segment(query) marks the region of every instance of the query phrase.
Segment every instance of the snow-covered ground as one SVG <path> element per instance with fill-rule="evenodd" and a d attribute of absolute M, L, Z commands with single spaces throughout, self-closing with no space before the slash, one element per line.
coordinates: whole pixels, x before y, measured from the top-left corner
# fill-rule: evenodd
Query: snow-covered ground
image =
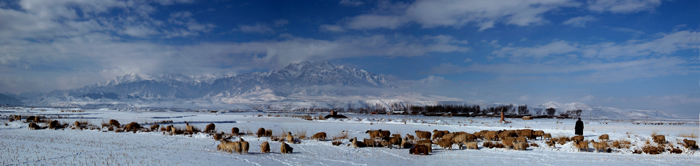
<path fill-rule="evenodd" d="M 609 134 L 611 140 L 629 140 L 633 147 L 629 149 L 617 149 L 611 153 L 593 152 L 579 152 L 569 143 L 550 148 L 541 140 L 531 140 L 540 147 L 531 147 L 524 151 L 482 148 L 479 140 L 480 150 L 458 150 L 456 144 L 451 151 L 434 146 L 432 155 L 425 156 L 407 154 L 409 149 L 367 148 L 355 148 L 348 146 L 348 139 L 343 140 L 343 145 L 333 146 L 330 141 L 302 140 L 300 144 L 292 144 L 294 154 L 280 154 L 279 143 L 265 137 L 243 136 L 251 145 L 249 154 L 241 155 L 217 151 L 216 146 L 219 142 L 204 134 L 189 136 L 172 136 L 157 132 L 117 133 L 94 130 L 28 130 L 27 123 L 3 121 L 0 127 L 0 160 L 3 165 L 207 165 L 399 165 L 423 165 L 427 164 L 460 165 L 471 163 L 482 165 L 685 165 L 697 165 L 700 161 L 700 151 L 686 149 L 677 144 L 683 139 L 680 135 L 700 134 L 698 121 L 687 121 L 681 125 L 636 125 L 638 121 L 586 120 L 584 135 L 586 139 L 598 141 L 598 135 Z M 349 137 L 367 138 L 366 130 L 371 129 L 389 130 L 394 133 L 415 135 L 414 130 L 441 130 L 473 132 L 484 130 L 520 129 L 527 128 L 546 131 L 554 136 L 572 136 L 575 120 L 539 119 L 533 120 L 507 119 L 513 123 L 501 124 L 494 118 L 434 117 L 395 115 L 362 115 L 348 114 L 349 120 L 319 120 L 309 121 L 291 117 L 296 114 L 276 114 L 257 112 L 176 112 L 172 111 L 156 112 L 122 111 L 102 109 L 88 110 L 81 112 L 63 112 L 54 108 L 5 108 L 0 110 L 2 118 L 8 115 L 28 115 L 63 116 L 58 121 L 71 124 L 77 120 L 86 120 L 97 126 L 113 118 L 124 124 L 129 122 L 148 123 L 165 120 L 172 120 L 175 126 L 184 126 L 184 120 L 202 129 L 209 123 L 215 123 L 217 130 L 229 133 L 232 127 L 238 127 L 243 132 L 256 130 L 261 127 L 273 130 L 273 136 L 288 131 L 294 133 L 306 131 L 308 137 L 323 130 L 330 138 L 347 130 Z M 683 154 L 671 154 L 667 152 L 658 155 L 632 154 L 633 149 L 643 146 L 652 133 L 665 135 L 670 145 L 683 149 Z M 260 143 L 270 140 L 272 153 L 260 153 Z"/>

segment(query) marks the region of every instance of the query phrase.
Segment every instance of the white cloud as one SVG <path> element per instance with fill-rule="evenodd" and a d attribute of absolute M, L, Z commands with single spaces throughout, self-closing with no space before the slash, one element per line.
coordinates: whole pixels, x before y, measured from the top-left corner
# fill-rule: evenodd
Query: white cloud
<path fill-rule="evenodd" d="M 388 16 L 382 15 L 366 14 L 351 18 L 349 22 L 347 23 L 347 27 L 351 29 L 372 29 L 381 28 L 394 29 L 410 21 L 404 17 L 400 16 Z"/>
<path fill-rule="evenodd" d="M 532 47 L 504 47 L 499 50 L 496 50 L 492 52 L 495 55 L 502 57 L 509 55 L 514 58 L 528 57 L 539 58 L 547 57 L 548 56 L 561 54 L 574 52 L 580 50 L 577 46 L 565 41 L 557 41 L 544 45 L 540 45 Z"/>
<path fill-rule="evenodd" d="M 341 0 L 339 3 L 339 4 L 347 6 L 359 6 L 363 4 L 363 2 L 359 0 Z"/>
<path fill-rule="evenodd" d="M 585 27 L 587 22 L 594 21 L 598 20 L 594 17 L 589 15 L 588 16 L 584 16 L 576 17 L 570 19 L 562 23 L 565 25 L 570 25 L 578 27 Z"/>
<path fill-rule="evenodd" d="M 592 11 L 599 12 L 625 13 L 634 13 L 644 11 L 652 11 L 661 4 L 661 0 L 588 0 L 588 9 Z"/>
<path fill-rule="evenodd" d="M 265 25 L 261 24 L 257 24 L 253 25 L 239 25 L 239 29 L 241 32 L 248 33 L 252 33 L 269 34 L 273 34 L 275 33 L 273 29 Z"/>
<path fill-rule="evenodd" d="M 343 32 L 345 31 L 343 27 L 335 25 L 330 25 L 325 24 L 323 25 L 319 26 L 320 30 L 324 31 L 335 32 Z"/>
<path fill-rule="evenodd" d="M 279 20 L 275 20 L 274 23 L 275 26 L 283 26 L 289 23 L 289 21 L 285 19 L 281 19 Z"/>

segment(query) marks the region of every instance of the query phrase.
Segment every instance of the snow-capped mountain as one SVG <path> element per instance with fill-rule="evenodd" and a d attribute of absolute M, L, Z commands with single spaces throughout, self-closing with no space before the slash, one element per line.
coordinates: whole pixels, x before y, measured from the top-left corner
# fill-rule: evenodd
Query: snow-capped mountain
<path fill-rule="evenodd" d="M 581 117 L 584 118 L 607 119 L 643 119 L 647 118 L 652 119 L 673 119 L 680 118 L 672 114 L 666 113 L 661 111 L 651 110 L 625 109 L 613 108 L 611 107 L 593 106 L 578 102 L 568 103 L 563 104 L 551 101 L 532 108 L 535 113 L 542 115 L 546 114 L 545 109 L 552 108 L 556 110 L 556 115 L 564 113 L 571 110 L 581 110 Z"/>

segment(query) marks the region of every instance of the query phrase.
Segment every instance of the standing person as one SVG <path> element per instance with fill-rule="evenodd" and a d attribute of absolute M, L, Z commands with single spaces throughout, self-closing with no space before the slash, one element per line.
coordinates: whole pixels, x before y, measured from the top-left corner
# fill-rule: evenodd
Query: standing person
<path fill-rule="evenodd" d="M 576 122 L 575 129 L 575 135 L 583 135 L 583 131 L 584 125 L 582 121 L 581 122 L 581 118 L 578 118 L 578 121 Z"/>

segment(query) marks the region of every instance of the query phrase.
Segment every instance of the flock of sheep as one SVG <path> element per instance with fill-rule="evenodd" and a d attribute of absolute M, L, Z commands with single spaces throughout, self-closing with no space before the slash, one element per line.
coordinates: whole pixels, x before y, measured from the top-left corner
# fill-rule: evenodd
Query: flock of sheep
<path fill-rule="evenodd" d="M 629 147 L 629 141 L 614 141 L 611 146 L 608 134 L 599 135 L 598 141 L 592 140 L 585 140 L 583 136 L 567 137 L 563 136 L 555 138 L 541 130 L 524 129 L 514 130 L 484 130 L 472 133 L 462 131 L 452 132 L 445 130 L 422 131 L 416 130 L 414 135 L 407 134 L 403 136 L 399 134 L 392 134 L 387 130 L 366 130 L 369 137 L 360 141 L 356 137 L 349 139 L 348 145 L 356 148 L 369 147 L 408 148 L 410 154 L 418 154 L 427 155 L 431 153 L 434 144 L 444 149 L 451 149 L 455 144 L 460 149 L 479 149 L 477 142 L 481 139 L 483 148 L 502 148 L 518 150 L 525 150 L 531 146 L 538 147 L 537 143 L 527 141 L 541 139 L 550 147 L 556 147 L 556 143 L 563 145 L 572 140 L 573 146 L 579 150 L 588 151 L 590 144 L 596 151 L 611 152 L 611 147 L 618 148 Z M 26 122 L 30 130 L 49 128 L 50 129 L 70 128 L 75 129 L 100 129 L 107 128 L 107 131 L 124 132 L 148 132 L 161 130 L 164 134 L 176 135 L 191 134 L 202 132 L 210 134 L 217 141 L 221 141 L 216 150 L 232 153 L 247 154 L 251 143 L 241 139 L 241 135 L 250 133 L 241 133 L 237 127 L 232 127 L 230 135 L 223 132 L 217 133 L 213 123 L 208 124 L 203 131 L 186 123 L 184 129 L 171 125 L 161 127 L 158 123 L 146 128 L 135 122 L 122 125 L 116 120 L 112 119 L 107 123 L 103 123 L 101 127 L 77 121 L 71 126 L 67 124 L 62 124 L 55 120 L 45 120 L 39 116 L 28 116 Z M 664 135 L 652 135 L 653 140 L 659 146 L 644 146 L 638 153 L 656 154 L 667 150 L 673 153 L 680 153 L 679 149 L 671 147 L 670 149 L 665 148 L 666 141 Z M 284 138 L 276 138 L 271 140 L 281 142 L 280 153 L 292 153 L 293 149 L 289 144 L 299 143 L 301 138 L 295 138 L 291 132 L 287 132 Z M 270 129 L 259 128 L 255 135 L 259 137 L 274 137 Z M 684 139 L 681 145 L 689 149 L 698 149 L 696 141 Z M 309 138 L 324 141 L 328 138 L 326 132 L 319 132 Z M 270 153 L 270 142 L 265 141 L 260 144 L 261 153 Z M 10 121 L 21 120 L 22 116 L 11 116 Z M 334 140 L 333 145 L 337 146 L 343 143 Z M 238 141 L 230 141 L 238 135 Z M 42 121 L 46 126 L 39 126 Z"/>

